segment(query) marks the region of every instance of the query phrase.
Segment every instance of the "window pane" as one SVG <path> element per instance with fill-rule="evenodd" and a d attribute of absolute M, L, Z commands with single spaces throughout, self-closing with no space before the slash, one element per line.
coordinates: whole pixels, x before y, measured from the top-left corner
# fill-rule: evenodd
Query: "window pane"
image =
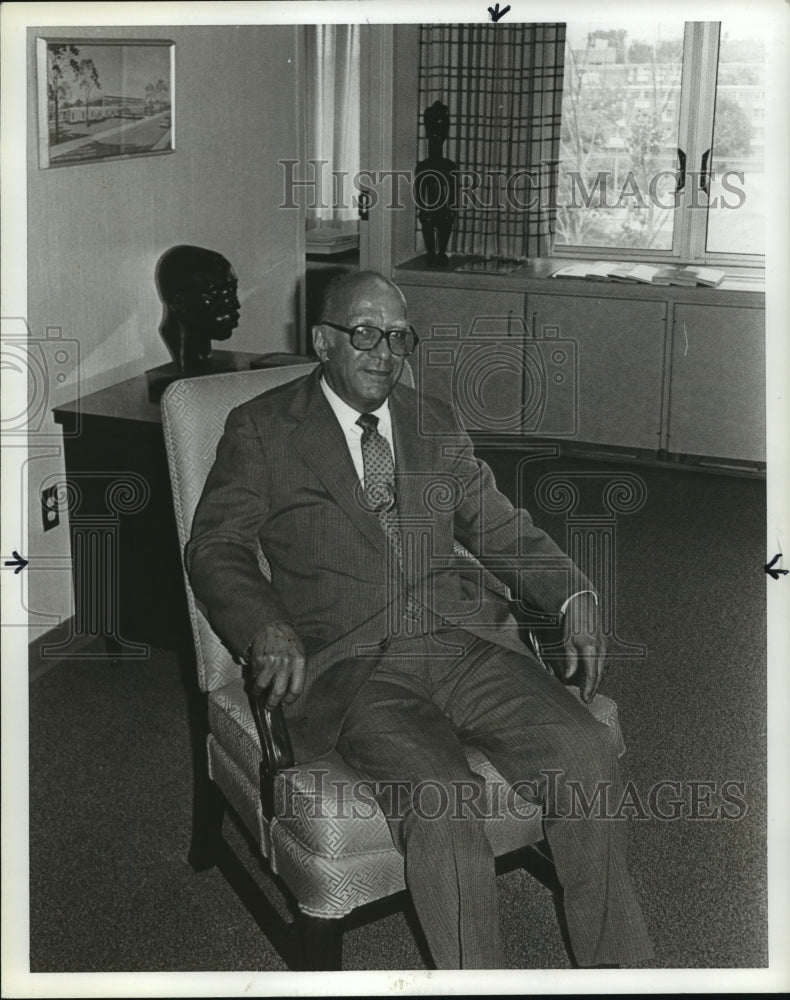
<path fill-rule="evenodd" d="M 673 235 L 673 197 L 677 159 L 684 24 L 642 24 L 630 30 L 600 24 L 567 24 L 556 245 L 671 250 Z"/>
<path fill-rule="evenodd" d="M 714 252 L 764 254 L 765 133 L 765 51 L 763 38 L 750 36 L 742 29 L 729 31 L 724 21 L 721 28 L 712 156 L 711 201 L 708 216 L 707 251 Z"/>

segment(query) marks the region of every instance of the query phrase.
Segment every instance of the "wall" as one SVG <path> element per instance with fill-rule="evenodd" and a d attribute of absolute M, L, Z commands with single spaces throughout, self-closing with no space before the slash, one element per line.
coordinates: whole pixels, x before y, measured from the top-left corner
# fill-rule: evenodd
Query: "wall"
<path fill-rule="evenodd" d="M 295 26 L 241 26 L 117 28 L 78 29 L 82 38 L 166 38 L 175 41 L 176 78 L 175 99 L 176 150 L 173 154 L 42 170 L 38 168 L 35 38 L 74 35 L 75 31 L 28 29 L 28 322 L 34 338 L 44 338 L 48 327 L 61 328 L 63 337 L 78 340 L 79 366 L 73 351 L 59 373 L 66 376 L 59 384 L 50 371 L 49 406 L 66 402 L 85 392 L 106 387 L 171 360 L 158 332 L 162 311 L 153 280 L 155 262 L 169 246 L 188 242 L 220 251 L 232 262 L 240 280 L 241 322 L 228 346 L 240 351 L 291 350 L 297 345 L 298 303 L 304 265 L 302 221 L 297 211 L 280 210 L 282 172 L 277 159 L 300 156 L 300 93 L 297 30 Z M 43 534 L 38 496 L 42 478 L 62 469 L 61 458 L 31 441 L 29 469 L 28 552 L 30 563 L 61 568 L 29 575 L 28 596 L 33 636 L 41 633 L 71 612 L 68 533 L 66 524 Z M 41 433 L 56 431 L 48 412 Z"/>
<path fill-rule="evenodd" d="M 415 24 L 401 24 L 394 27 L 394 78 L 397 82 L 396 98 L 393 102 L 392 137 L 393 164 L 391 169 L 414 171 L 418 157 L 417 134 L 424 136 L 422 117 L 424 109 L 419 107 L 419 46 L 420 26 Z M 392 261 L 394 267 L 416 255 L 415 244 L 416 210 L 411 192 L 403 190 L 403 198 L 406 209 L 393 211 L 391 221 Z M 421 237 L 418 244 L 422 248 Z"/>

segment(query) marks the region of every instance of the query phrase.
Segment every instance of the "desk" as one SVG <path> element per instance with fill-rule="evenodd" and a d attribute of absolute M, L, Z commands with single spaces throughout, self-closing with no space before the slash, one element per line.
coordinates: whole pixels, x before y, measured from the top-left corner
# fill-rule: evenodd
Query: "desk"
<path fill-rule="evenodd" d="M 172 649 L 189 649 L 191 641 L 159 403 L 150 400 L 145 373 L 53 409 L 54 419 L 63 429 L 75 607 L 73 630 L 58 653 L 68 657 L 70 645 L 83 645 L 85 637 L 103 637 L 111 656 L 130 659 L 147 658 L 149 645 Z M 224 351 L 235 358 L 238 370 L 246 369 L 258 355 Z"/>

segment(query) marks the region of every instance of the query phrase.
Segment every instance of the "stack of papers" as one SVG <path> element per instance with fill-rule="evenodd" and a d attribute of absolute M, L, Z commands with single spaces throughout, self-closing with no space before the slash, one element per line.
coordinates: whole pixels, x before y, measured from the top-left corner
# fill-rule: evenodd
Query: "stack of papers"
<path fill-rule="evenodd" d="M 562 267 L 552 275 L 553 277 L 578 278 L 662 285 L 690 286 L 703 285 L 716 288 L 725 278 L 725 272 L 709 267 L 682 267 L 678 265 L 655 265 L 605 261 L 579 261 Z"/>
<path fill-rule="evenodd" d="M 725 272 L 710 267 L 690 266 L 684 268 L 677 274 L 675 283 L 679 285 L 702 285 L 710 287 L 716 287 L 724 280 Z"/>
<path fill-rule="evenodd" d="M 334 254 L 357 247 L 359 243 L 358 233 L 329 226 L 307 230 L 305 234 L 305 253 L 320 254 Z"/>

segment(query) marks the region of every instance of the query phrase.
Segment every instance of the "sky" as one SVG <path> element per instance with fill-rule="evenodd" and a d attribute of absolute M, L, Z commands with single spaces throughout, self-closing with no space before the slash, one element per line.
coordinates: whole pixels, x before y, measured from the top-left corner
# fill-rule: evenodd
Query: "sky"
<path fill-rule="evenodd" d="M 87 58 L 92 59 L 96 68 L 101 86 L 100 95 L 145 98 L 145 88 L 148 83 L 156 83 L 161 78 L 170 86 L 170 68 L 171 46 L 151 45 L 93 45 L 79 44 L 77 61 Z M 72 73 L 66 72 L 66 81 L 73 83 Z M 72 98 L 80 96 L 76 86 Z"/>

